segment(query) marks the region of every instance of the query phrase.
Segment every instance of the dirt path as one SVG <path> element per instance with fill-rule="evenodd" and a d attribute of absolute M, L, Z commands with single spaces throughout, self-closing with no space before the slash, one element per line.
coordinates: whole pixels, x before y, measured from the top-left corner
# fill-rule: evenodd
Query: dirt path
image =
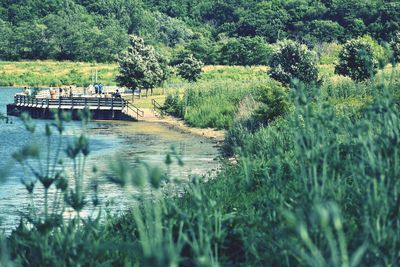
<path fill-rule="evenodd" d="M 219 142 L 224 140 L 225 131 L 221 130 L 217 130 L 210 128 L 204 128 L 206 129 L 200 128 L 190 127 L 186 125 L 184 121 L 171 116 L 165 116 L 162 118 L 155 115 L 152 109 L 142 109 L 144 112 L 144 117 L 139 120 L 141 121 L 162 123 L 167 125 L 171 127 L 182 131 L 188 133 L 196 135 L 205 137 Z"/>

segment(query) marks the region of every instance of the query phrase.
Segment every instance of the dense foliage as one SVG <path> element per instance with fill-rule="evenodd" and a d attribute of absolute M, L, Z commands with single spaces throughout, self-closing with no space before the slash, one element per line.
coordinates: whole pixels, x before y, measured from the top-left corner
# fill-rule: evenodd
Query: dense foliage
<path fill-rule="evenodd" d="M 397 32 L 390 44 L 393 52 L 393 58 L 396 63 L 400 63 L 400 31 L 398 32 Z"/>
<path fill-rule="evenodd" d="M 145 45 L 142 38 L 132 35 L 130 38 L 130 45 L 124 55 L 119 60 L 119 72 L 116 78 L 117 81 L 120 86 L 124 86 L 134 90 L 143 88 L 146 89 L 153 88 L 161 84 L 167 77 L 167 67 L 165 62 L 159 54 L 157 54 L 153 47 Z"/>
<path fill-rule="evenodd" d="M 260 39 L 271 44 L 286 38 L 300 41 L 312 46 L 325 42 L 341 42 L 367 34 L 380 42 L 390 42 L 395 32 L 400 30 L 400 3 L 396 1 L 374 0 L 370 1 L 352 0 L 327 1 L 323 0 L 277 0 L 271 1 L 249 0 L 220 1 L 180 0 L 103 0 L 99 1 L 87 0 L 5 0 L 0 2 L 0 59 L 7 60 L 32 59 L 48 59 L 94 61 L 113 61 L 119 53 L 128 46 L 128 34 L 140 35 L 148 43 L 156 45 L 167 54 L 182 47 L 207 64 L 217 63 L 230 64 L 264 64 L 265 59 L 243 63 L 228 59 L 222 52 L 220 48 L 229 44 L 233 46 L 230 51 L 237 50 L 238 42 L 246 41 L 248 45 L 260 47 Z"/>
<path fill-rule="evenodd" d="M 307 84 L 317 84 L 318 80 L 318 64 L 316 55 L 305 46 L 294 41 L 288 40 L 277 43 L 277 47 L 272 54 L 269 64 L 271 68 L 268 73 L 272 78 L 287 85 L 291 83 L 295 79 Z"/>
<path fill-rule="evenodd" d="M 339 64 L 335 68 L 335 72 L 342 75 L 347 76 L 356 81 L 362 81 L 370 78 L 376 73 L 377 61 L 375 56 L 371 45 L 361 39 L 354 39 L 348 41 L 343 47 L 339 54 Z"/>
<path fill-rule="evenodd" d="M 227 65 L 239 65 L 243 66 L 260 65 L 267 65 L 272 50 L 271 46 L 266 43 L 261 37 L 241 37 L 239 38 L 232 38 L 227 40 L 222 46 L 220 50 L 220 63 Z"/>
<path fill-rule="evenodd" d="M 177 65 L 178 74 L 183 78 L 190 82 L 194 82 L 200 77 L 202 70 L 204 66 L 203 62 L 202 62 L 191 55 L 186 58 L 185 58 L 181 64 Z"/>

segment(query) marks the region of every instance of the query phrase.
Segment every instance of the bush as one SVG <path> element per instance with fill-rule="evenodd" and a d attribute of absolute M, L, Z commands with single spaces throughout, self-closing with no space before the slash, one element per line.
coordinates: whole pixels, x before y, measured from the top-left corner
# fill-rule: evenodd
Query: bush
<path fill-rule="evenodd" d="M 191 55 L 187 57 L 186 57 L 182 63 L 177 66 L 178 72 L 179 75 L 190 82 L 195 82 L 200 77 L 204 64 L 199 60 L 198 60 Z"/>
<path fill-rule="evenodd" d="M 285 115 L 289 111 L 290 105 L 290 101 L 288 92 L 287 88 L 283 88 L 283 87 L 276 84 L 268 85 L 262 85 L 258 90 L 259 96 L 258 94 L 257 100 L 263 104 L 255 111 L 254 117 L 257 121 L 263 125 L 267 125 L 279 117 Z"/>
<path fill-rule="evenodd" d="M 335 73 L 346 76 L 350 77 L 353 81 L 362 81 L 370 78 L 374 76 L 376 72 L 377 62 L 374 57 L 372 45 L 361 39 L 353 39 L 346 42 L 339 54 L 339 64 L 335 68 Z"/>
<path fill-rule="evenodd" d="M 393 52 L 393 61 L 397 63 L 399 63 L 400 61 L 400 32 L 396 32 L 393 39 L 392 40 L 390 44 Z"/>
<path fill-rule="evenodd" d="M 290 84 L 292 80 L 296 79 L 306 84 L 314 84 L 318 83 L 318 76 L 317 59 L 316 55 L 305 46 L 294 41 L 286 40 L 278 43 L 276 48 L 271 57 L 270 64 L 271 69 L 267 73 L 274 79 L 281 82 L 286 85 Z"/>
<path fill-rule="evenodd" d="M 179 94 L 177 93 L 173 95 L 168 95 L 164 103 L 163 108 L 164 111 L 173 116 L 180 118 L 183 116 L 183 105 L 182 101 L 179 97 Z"/>
<path fill-rule="evenodd" d="M 385 46 L 380 45 L 379 43 L 370 36 L 369 35 L 365 35 L 359 38 L 359 39 L 366 42 L 366 43 L 370 44 L 372 49 L 373 55 L 375 59 L 379 65 L 380 68 L 384 68 L 390 61 L 391 54 L 389 49 Z"/>

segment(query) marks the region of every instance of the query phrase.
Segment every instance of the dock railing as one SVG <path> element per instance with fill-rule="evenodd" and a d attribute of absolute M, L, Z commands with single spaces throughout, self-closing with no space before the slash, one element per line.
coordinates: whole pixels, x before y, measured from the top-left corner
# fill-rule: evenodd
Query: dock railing
<path fill-rule="evenodd" d="M 84 109 L 82 108 L 99 109 L 122 110 L 125 106 L 125 101 L 121 98 L 110 97 L 110 98 L 84 97 L 60 97 L 56 99 L 40 98 L 33 98 L 28 96 L 20 95 L 16 95 L 14 99 L 14 104 L 18 106 L 30 107 L 45 108 L 73 109 Z"/>
<path fill-rule="evenodd" d="M 158 112 L 162 117 L 166 115 L 166 114 L 165 110 L 164 110 L 162 105 L 158 103 L 155 99 L 152 99 L 151 102 L 153 106 L 153 110 L 154 112 Z"/>
<path fill-rule="evenodd" d="M 136 116 L 136 119 L 139 120 L 139 117 L 144 117 L 144 111 L 139 108 L 136 106 L 131 102 L 127 100 L 123 100 L 124 102 L 124 106 L 126 109 L 126 111 L 129 115 L 129 110 L 133 112 Z"/>
<path fill-rule="evenodd" d="M 144 111 L 140 109 L 134 105 L 130 102 L 119 97 L 109 97 L 105 98 L 95 97 L 60 97 L 56 99 L 42 98 L 34 98 L 29 96 L 23 95 L 15 95 L 14 99 L 14 103 L 16 106 L 27 107 L 39 108 L 58 109 L 82 109 L 87 108 L 91 110 L 118 110 L 129 114 L 129 110 L 133 112 L 137 119 L 144 116 Z"/>

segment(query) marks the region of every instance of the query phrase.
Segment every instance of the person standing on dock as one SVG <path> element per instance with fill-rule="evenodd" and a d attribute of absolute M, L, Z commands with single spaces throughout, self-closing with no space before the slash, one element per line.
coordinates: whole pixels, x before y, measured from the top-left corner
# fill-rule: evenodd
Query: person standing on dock
<path fill-rule="evenodd" d="M 94 87 L 95 87 L 95 93 L 96 95 L 99 94 L 99 85 L 96 83 Z"/>
<path fill-rule="evenodd" d="M 101 95 L 103 92 L 103 86 L 101 82 L 99 85 L 99 94 Z"/>
<path fill-rule="evenodd" d="M 56 93 L 55 89 L 50 88 L 49 90 L 50 96 L 51 99 L 55 99 L 55 95 Z"/>

